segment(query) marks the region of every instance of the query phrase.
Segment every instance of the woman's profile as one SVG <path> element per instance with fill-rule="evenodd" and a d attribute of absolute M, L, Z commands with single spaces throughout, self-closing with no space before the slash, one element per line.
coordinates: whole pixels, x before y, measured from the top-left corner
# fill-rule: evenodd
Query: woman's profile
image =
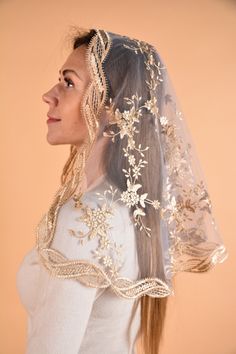
<path fill-rule="evenodd" d="M 168 298 L 174 295 L 174 276 L 180 272 L 205 272 L 227 259 L 227 251 L 218 231 L 207 186 L 191 137 L 165 65 L 157 49 L 147 42 L 99 29 L 79 29 L 73 39 L 71 52 L 59 71 L 59 80 L 50 90 L 43 94 L 43 100 L 48 106 L 48 123 L 47 142 L 52 145 L 69 144 L 70 152 L 61 174 L 61 183 L 48 210 L 37 225 L 35 247 L 26 254 L 17 275 L 17 284 L 21 300 L 28 313 L 28 333 L 26 354 L 155 354 L 159 351 L 165 320 Z"/>

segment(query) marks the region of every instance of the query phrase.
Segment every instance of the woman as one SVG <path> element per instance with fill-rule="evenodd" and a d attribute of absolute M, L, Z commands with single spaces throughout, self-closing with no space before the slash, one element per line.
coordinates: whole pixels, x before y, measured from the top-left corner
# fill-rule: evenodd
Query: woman
<path fill-rule="evenodd" d="M 18 272 L 18 286 L 22 301 L 29 314 L 27 354 L 57 354 L 94 353 L 112 354 L 137 353 L 137 342 L 142 353 L 149 354 L 158 353 L 164 322 L 168 296 L 173 294 L 173 277 L 180 271 L 203 272 L 226 259 L 227 252 L 221 239 L 212 212 L 211 202 L 194 147 L 163 61 L 155 48 L 146 42 L 98 29 L 85 30 L 80 28 L 73 40 L 73 50 L 60 70 L 59 82 L 42 97 L 48 105 L 48 143 L 53 145 L 70 144 L 70 155 L 64 167 L 59 188 L 49 209 L 38 225 L 36 247 L 27 254 Z"/>

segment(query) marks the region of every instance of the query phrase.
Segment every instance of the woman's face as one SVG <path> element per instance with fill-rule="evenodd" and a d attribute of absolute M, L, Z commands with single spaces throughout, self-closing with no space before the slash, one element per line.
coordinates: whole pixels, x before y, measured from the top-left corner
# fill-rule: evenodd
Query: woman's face
<path fill-rule="evenodd" d="M 56 121 L 47 121 L 48 128 L 47 139 L 48 142 L 53 145 L 62 144 L 72 144 L 78 147 L 82 145 L 88 134 L 86 123 L 81 112 L 81 104 L 84 93 L 90 81 L 90 77 L 88 69 L 86 65 L 85 55 L 87 47 L 82 45 L 70 54 L 59 72 L 59 82 L 55 85 L 47 92 L 42 97 L 44 102 L 46 102 L 49 106 L 48 114 L 47 115 L 49 119 L 52 118 L 61 119 Z"/>

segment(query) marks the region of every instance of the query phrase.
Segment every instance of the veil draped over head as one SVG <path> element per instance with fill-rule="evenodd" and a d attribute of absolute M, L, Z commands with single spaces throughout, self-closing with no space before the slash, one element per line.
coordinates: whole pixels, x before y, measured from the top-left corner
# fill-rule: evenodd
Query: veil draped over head
<path fill-rule="evenodd" d="M 79 29 L 76 41 L 90 35 L 86 59 L 92 79 L 83 99 L 82 110 L 89 132 L 89 139 L 78 152 L 72 144 L 70 154 L 70 158 L 64 168 L 62 183 L 53 200 L 48 212 L 44 214 L 37 227 L 37 248 L 42 264 L 52 276 L 63 278 L 74 278 L 88 286 L 100 288 L 110 287 L 119 296 L 126 298 L 137 298 L 144 295 L 155 297 L 164 297 L 174 293 L 172 279 L 177 272 L 204 272 L 226 259 L 227 253 L 212 213 L 212 206 L 206 183 L 197 156 L 192 139 L 164 63 L 160 55 L 154 47 L 146 42 L 98 29 L 88 30 Z M 103 130 L 103 134 L 109 141 L 109 152 L 106 156 L 109 168 L 108 183 L 102 189 L 86 198 L 86 193 L 75 193 L 83 177 L 86 163 L 100 128 L 100 113 L 104 110 L 109 113 L 109 120 Z M 118 208 L 127 211 L 139 245 L 146 257 L 140 253 L 138 261 L 141 269 L 137 278 L 131 279 L 122 273 L 122 245 L 116 242 L 116 229 L 123 230 L 113 220 Z M 70 229 L 71 236 L 78 241 L 79 246 L 70 258 L 53 246 L 54 236 L 59 222 L 58 215 L 67 204 L 73 200 L 70 213 L 76 212 L 80 223 L 78 232 Z M 116 62 L 122 54 L 127 57 L 126 66 L 122 69 Z M 119 82 L 109 80 L 115 70 L 121 78 Z M 120 235 L 126 241 L 130 234 Z M 129 257 L 128 249 L 125 257 Z"/>

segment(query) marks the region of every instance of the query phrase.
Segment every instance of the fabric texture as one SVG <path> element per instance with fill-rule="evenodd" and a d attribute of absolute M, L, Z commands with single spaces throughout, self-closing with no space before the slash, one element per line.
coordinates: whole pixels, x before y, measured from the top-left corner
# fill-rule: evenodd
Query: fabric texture
<path fill-rule="evenodd" d="M 134 320 L 131 325 L 130 338 L 128 328 L 130 322 L 135 300 L 117 297 L 109 288 L 101 288 L 88 287 L 73 279 L 62 279 L 51 276 L 40 263 L 37 250 L 33 248 L 24 257 L 17 274 L 17 286 L 21 301 L 28 313 L 28 330 L 26 354 L 94 354 L 99 352 L 106 354 L 134 354 L 133 342 L 140 324 L 139 306 L 136 310 Z M 71 230 L 82 230 L 84 226 L 79 217 L 79 211 L 74 206 L 72 197 L 60 210 L 53 246 L 57 250 L 62 252 L 70 259 L 83 258 L 92 262 L 94 258 L 93 252 L 99 245 L 98 238 L 88 241 L 84 247 L 79 243 L 78 239 L 71 234 Z M 132 224 L 129 220 L 129 213 L 121 206 L 112 220 L 116 226 L 111 235 L 118 243 L 122 243 L 124 249 L 123 253 L 126 260 L 122 268 L 123 275 L 133 279 L 137 278 L 138 268 L 134 233 Z M 105 180 L 97 187 L 84 195 L 84 204 L 94 207 L 94 199 L 95 193 L 104 190 Z"/>

